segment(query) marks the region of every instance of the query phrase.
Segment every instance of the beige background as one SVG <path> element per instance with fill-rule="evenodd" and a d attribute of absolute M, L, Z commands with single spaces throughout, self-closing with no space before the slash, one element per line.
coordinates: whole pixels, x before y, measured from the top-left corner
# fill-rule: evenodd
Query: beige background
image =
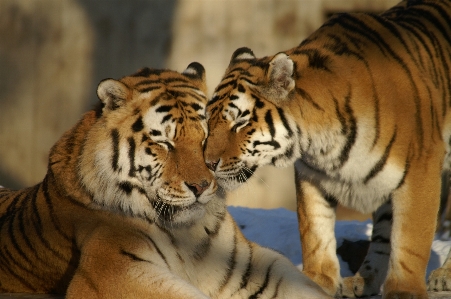
<path fill-rule="evenodd" d="M 319 26 L 333 13 L 348 11 L 380 12 L 397 3 L 397 0 L 161 0 L 0 0 L 0 185 L 15 188 L 32 185 L 40 181 L 45 174 L 49 149 L 65 130 L 74 125 L 84 111 L 88 110 L 97 100 L 95 93 L 98 82 L 107 77 L 117 78 L 131 73 L 144 66 L 159 68 L 165 67 L 181 71 L 193 60 L 203 64 L 207 71 L 207 81 L 211 93 L 220 80 L 234 50 L 239 47 L 246 46 L 252 48 L 257 56 L 265 56 L 294 47 Z M 229 204 L 268 208 L 283 207 L 295 209 L 295 194 L 292 168 L 278 169 L 268 167 L 259 170 L 250 182 L 229 196 Z"/>

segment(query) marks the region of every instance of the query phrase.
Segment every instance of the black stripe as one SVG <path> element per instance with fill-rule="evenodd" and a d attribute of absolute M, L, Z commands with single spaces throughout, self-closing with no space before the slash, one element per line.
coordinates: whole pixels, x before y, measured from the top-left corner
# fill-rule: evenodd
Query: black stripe
<path fill-rule="evenodd" d="M 311 95 L 304 90 L 304 89 L 297 87 L 296 90 L 297 93 L 305 100 L 309 103 L 316 109 L 324 112 L 324 110 L 323 108 L 319 106 L 319 104 L 314 101 Z"/>
<path fill-rule="evenodd" d="M 295 50 L 294 54 L 300 55 L 304 55 L 308 56 L 309 66 L 310 67 L 316 69 L 321 69 L 330 72 L 330 70 L 327 65 L 329 64 L 329 60 L 330 60 L 329 56 L 319 53 L 321 52 L 317 49 L 298 49 L 300 50 Z"/>
<path fill-rule="evenodd" d="M 374 46 L 379 48 L 380 52 L 387 56 L 387 51 L 394 54 L 393 51 L 382 36 L 374 29 L 368 26 L 364 21 L 359 19 L 359 16 L 351 14 L 345 13 L 334 19 L 333 20 L 332 25 L 337 24 L 345 29 L 345 32 L 353 32 L 351 33 L 356 34 L 361 38 L 365 38 L 371 41 L 374 45 Z"/>
<path fill-rule="evenodd" d="M 205 102 L 207 100 L 206 96 L 200 95 L 199 93 L 190 91 L 186 91 L 182 94 L 185 96 L 191 97 L 200 102 Z M 198 90 L 193 88 L 192 88 L 194 90 Z"/>
<path fill-rule="evenodd" d="M 273 298 L 278 298 L 278 294 L 281 284 L 283 280 L 283 276 L 282 278 L 280 278 L 276 284 L 275 289 L 275 291 L 272 297 Z"/>
<path fill-rule="evenodd" d="M 347 140 L 341 152 L 339 159 L 340 163 L 339 167 L 343 166 L 349 158 L 349 154 L 351 149 L 355 143 L 357 135 L 357 127 L 356 120 L 353 114 L 353 111 L 350 105 L 350 100 L 351 96 L 349 94 L 345 99 L 345 111 L 348 117 L 349 122 L 350 122 L 349 126 L 347 126 Z"/>
<path fill-rule="evenodd" d="M 255 101 L 255 107 L 258 109 L 260 109 L 264 107 L 265 105 L 264 101 L 262 101 L 259 97 L 254 94 L 251 94 L 251 96 Z M 256 115 L 255 112 L 254 115 Z"/>
<path fill-rule="evenodd" d="M 335 107 L 335 113 L 341 125 L 341 133 L 343 134 L 347 134 L 347 125 L 345 117 L 344 117 L 340 111 L 338 102 L 336 98 L 333 98 L 334 103 Z"/>
<path fill-rule="evenodd" d="M 271 112 L 271 110 L 268 110 L 265 115 L 265 121 L 268 126 L 271 137 L 274 138 L 275 134 L 275 130 L 273 118 Z"/>
<path fill-rule="evenodd" d="M 205 226 L 204 229 L 207 234 L 210 238 L 214 238 L 218 233 L 222 225 L 225 218 L 226 213 L 217 213 L 214 215 L 217 219 L 215 223 L 215 226 L 211 229 Z"/>
<path fill-rule="evenodd" d="M 226 95 L 218 96 L 220 95 L 215 95 L 215 96 L 211 98 L 208 102 L 207 107 L 209 107 L 218 101 L 223 99 L 225 96 Z"/>
<path fill-rule="evenodd" d="M 171 77 L 162 79 L 161 78 L 162 82 L 163 82 L 167 84 L 177 83 L 178 84 L 185 83 L 189 83 L 191 82 L 187 79 L 180 77 Z"/>
<path fill-rule="evenodd" d="M 252 248 L 252 247 L 248 240 L 246 243 L 248 247 L 249 251 L 248 263 L 246 269 L 242 274 L 240 286 L 241 289 L 245 288 L 249 282 L 250 276 L 252 272 L 253 251 Z"/>
<path fill-rule="evenodd" d="M 440 18 L 433 13 L 425 9 L 412 9 L 418 11 L 418 18 L 426 19 L 434 25 L 437 30 L 441 33 L 443 38 L 447 40 L 448 44 L 451 44 L 451 36 L 449 36 L 447 29 L 451 28 L 451 19 L 448 12 L 441 7 L 436 3 L 429 2 L 427 7 L 432 7 L 440 14 Z M 442 25 L 439 21 L 446 21 L 446 26 Z M 430 34 L 430 31 L 427 32 Z M 443 1 L 443 3 L 445 2 L 447 1 Z"/>
<path fill-rule="evenodd" d="M 132 131 L 135 132 L 139 132 L 139 131 L 143 130 L 144 126 L 144 124 L 141 116 L 139 116 L 137 120 L 133 123 L 132 127 Z"/>
<path fill-rule="evenodd" d="M 364 183 L 367 184 L 369 180 L 370 180 L 375 177 L 378 173 L 382 171 L 387 161 L 392 147 L 394 142 L 395 142 L 396 138 L 397 131 L 395 126 L 395 130 L 391 139 L 389 143 L 386 147 L 383 155 L 381 158 L 375 165 L 364 179 Z"/>
<path fill-rule="evenodd" d="M 237 110 L 238 110 L 238 115 L 242 114 L 241 113 L 241 109 L 240 111 L 239 107 L 237 107 L 234 103 L 230 102 L 229 105 L 229 107 L 231 107 Z"/>
<path fill-rule="evenodd" d="M 350 49 L 349 46 L 349 42 L 348 40 L 344 41 L 341 39 L 345 36 L 341 35 L 337 35 L 332 33 L 328 33 L 326 38 L 328 38 L 326 43 L 323 47 L 328 50 L 332 52 L 333 52 L 334 55 L 340 56 L 345 55 L 350 56 L 354 56 L 358 61 L 363 60 L 363 56 L 361 56 L 361 53 L 355 51 Z M 350 42 L 354 39 L 350 38 Z"/>
<path fill-rule="evenodd" d="M 18 282 L 33 292 L 37 291 L 33 285 L 19 273 L 17 272 L 18 268 L 19 268 L 24 271 L 29 273 L 33 276 L 36 276 L 35 275 L 23 267 L 22 265 L 18 264 L 14 257 L 5 246 L 4 246 L 0 252 L 0 261 L 2 260 L 6 262 L 2 263 L 8 262 L 5 264 L 9 264 L 9 267 L 2 267 L 2 270 L 6 269 Z M 13 263 L 14 265 L 10 264 Z"/>
<path fill-rule="evenodd" d="M 163 100 L 167 100 L 168 98 L 167 94 L 164 90 L 160 92 L 159 91 L 158 95 L 154 95 L 153 99 L 152 100 L 149 105 L 149 107 L 155 107 L 163 98 Z"/>
<path fill-rule="evenodd" d="M 15 197 L 11 200 L 9 200 L 10 202 L 6 211 L 0 218 L 0 224 L 2 219 L 3 218 L 7 218 L 17 210 L 17 205 L 23 193 L 23 191 L 22 190 L 14 192 L 16 193 Z"/>
<path fill-rule="evenodd" d="M 111 132 L 112 144 L 113 148 L 112 165 L 113 170 L 116 171 L 118 170 L 119 151 L 119 133 L 117 129 L 113 129 Z"/>
<path fill-rule="evenodd" d="M 288 133 L 288 137 L 292 137 L 293 136 L 293 132 L 289 125 L 284 113 L 283 109 L 279 107 L 277 107 L 277 110 L 279 114 L 279 116 L 281 120 L 283 125 L 286 129 Z"/>
<path fill-rule="evenodd" d="M 233 249 L 227 261 L 227 266 L 226 273 L 221 283 L 219 290 L 221 292 L 229 282 L 236 267 L 237 249 L 237 234 L 238 226 L 235 225 L 234 228 L 233 245 Z"/>
<path fill-rule="evenodd" d="M 242 112 L 240 116 L 240 117 L 244 117 L 250 114 L 250 111 L 248 110 L 246 110 Z"/>
<path fill-rule="evenodd" d="M 390 242 L 390 238 L 388 238 L 378 235 L 374 235 L 373 237 L 372 235 L 371 242 L 378 243 L 382 243 L 389 244 Z"/>
<path fill-rule="evenodd" d="M 24 222 L 25 218 L 30 221 L 29 217 L 25 217 L 25 207 L 20 210 L 20 214 L 19 218 L 20 218 L 19 226 L 19 230 L 30 252 L 34 253 L 34 258 L 38 258 L 37 252 L 36 251 L 30 239 L 31 233 L 25 229 L 30 225 L 26 226 Z M 27 196 L 27 202 L 31 202 L 36 195 L 38 190 L 38 189 L 37 185 L 33 190 L 30 190 L 30 192 Z M 28 204 L 26 208 L 30 208 Z"/>
<path fill-rule="evenodd" d="M 8 215 L 10 215 L 8 223 L 8 231 L 9 239 L 11 242 L 11 244 L 14 249 L 24 260 L 27 264 L 32 264 L 32 262 L 22 249 L 22 246 L 19 245 L 16 237 L 15 222 L 20 221 L 19 216 L 19 212 L 24 210 L 23 209 L 23 202 L 25 201 L 21 201 L 21 206 L 16 208 L 16 210 L 12 213 Z M 15 259 L 17 263 L 18 263 L 17 259 Z M 23 211 L 22 214 L 23 216 Z"/>
<path fill-rule="evenodd" d="M 144 79 L 139 82 L 138 82 L 133 86 L 135 89 L 144 85 L 153 85 L 158 84 L 156 85 L 161 85 L 161 82 L 158 78 L 157 80 L 151 79 Z"/>
<path fill-rule="evenodd" d="M 251 78 L 241 77 L 241 81 L 242 80 L 252 85 L 257 85 L 258 83 L 259 82 L 255 82 L 250 79 Z M 248 74 L 246 75 L 250 76 L 252 75 Z M 236 89 L 236 86 L 235 87 Z"/>
<path fill-rule="evenodd" d="M 130 166 L 128 175 L 131 177 L 135 177 L 136 176 L 135 159 L 136 144 L 134 139 L 133 137 L 129 137 L 128 140 L 129 145 L 129 149 L 128 153 Z"/>
<path fill-rule="evenodd" d="M 371 17 L 377 22 L 388 30 L 394 37 L 395 35 L 396 40 L 401 43 L 404 49 L 403 54 L 403 56 L 407 56 L 404 54 L 408 54 L 408 55 L 414 62 L 414 56 L 406 42 L 403 37 L 403 34 L 399 33 L 398 26 L 393 23 L 393 22 L 374 14 L 370 14 L 367 16 Z M 392 56 L 395 55 L 395 60 L 397 56 L 394 50 L 390 48 L 389 51 L 390 52 Z M 403 50 L 397 48 L 396 50 Z M 418 67 L 417 63 L 415 65 Z M 388 48 L 388 43 L 387 46 Z"/>
<path fill-rule="evenodd" d="M 237 84 L 235 79 L 232 80 L 227 82 L 221 81 L 225 83 L 222 83 L 216 87 L 215 92 L 219 92 L 223 89 L 227 87 L 232 86 L 233 89 L 235 89 Z"/>
<path fill-rule="evenodd" d="M 258 146 L 259 145 L 267 145 L 271 146 L 275 149 L 279 149 L 281 147 L 279 143 L 277 141 L 273 140 L 265 142 L 261 142 L 257 140 L 253 142 L 253 146 L 254 148 Z M 260 152 L 259 150 L 255 150 L 251 153 L 255 154 Z"/>
<path fill-rule="evenodd" d="M 36 202 L 40 199 L 39 193 L 35 200 L 33 203 L 33 207 L 35 210 L 36 221 L 33 221 L 34 225 L 35 223 L 36 234 L 45 248 L 55 256 L 66 263 L 68 262 L 64 256 L 53 248 L 50 243 L 44 236 L 44 229 L 42 221 L 40 214 L 43 209 L 48 213 L 49 213 L 48 208 L 46 205 L 45 208 L 41 205 Z M 45 178 L 39 189 L 40 192 L 44 193 L 43 189 L 44 187 L 43 186 L 44 182 L 48 180 L 47 176 Z M 41 195 L 45 198 L 44 194 Z"/>
<path fill-rule="evenodd" d="M 374 109 L 375 115 L 374 113 L 375 123 L 375 134 L 372 146 L 374 147 L 377 143 L 380 137 L 380 111 L 379 98 L 378 98 L 376 89 L 374 83 L 373 77 L 370 73 L 372 83 L 373 95 Z"/>
<path fill-rule="evenodd" d="M 153 90 L 156 90 L 161 88 L 161 86 L 151 86 L 143 88 L 142 88 L 138 90 L 141 93 L 145 93 L 149 92 Z"/>
<path fill-rule="evenodd" d="M 375 224 L 378 223 L 385 221 L 387 221 L 392 222 L 393 218 L 393 215 L 390 211 L 389 213 L 385 213 L 377 218 L 373 220 Z"/>
<path fill-rule="evenodd" d="M 374 251 L 372 252 L 379 255 L 383 255 L 390 256 L 390 252 L 386 252 L 378 250 L 376 251 Z"/>
<path fill-rule="evenodd" d="M 139 193 L 144 194 L 146 194 L 145 190 L 138 186 L 133 184 L 133 183 L 126 181 L 122 181 L 117 184 L 118 187 L 128 195 L 130 195 L 135 188 Z"/>
<path fill-rule="evenodd" d="M 175 107 L 171 105 L 163 105 L 159 107 L 155 110 L 158 113 L 168 112 Z"/>
<path fill-rule="evenodd" d="M 53 205 L 52 198 L 49 193 L 49 179 L 45 179 L 42 183 L 43 196 L 44 196 L 49 213 L 52 223 L 56 231 L 67 241 L 72 242 L 72 238 L 64 231 L 63 231 L 59 222 L 56 217 L 59 213 L 54 209 Z"/>
<path fill-rule="evenodd" d="M 395 189 L 396 190 L 398 189 L 404 184 L 405 180 L 406 177 L 409 171 L 410 167 L 410 158 L 409 156 L 406 160 L 406 163 L 405 163 L 403 176 Z"/>
<path fill-rule="evenodd" d="M 324 197 L 324 198 L 328 205 L 328 208 L 334 208 L 338 205 L 338 201 L 335 196 L 334 196 L 330 194 L 326 194 Z"/>
<path fill-rule="evenodd" d="M 202 110 L 203 106 L 200 105 L 196 103 L 191 103 L 190 106 L 196 111 Z"/>
<path fill-rule="evenodd" d="M 172 114 L 167 114 L 169 115 L 164 116 L 161 122 L 161 124 L 162 124 L 167 121 L 171 119 L 173 116 Z"/>
<path fill-rule="evenodd" d="M 169 269 L 170 267 L 164 254 L 163 253 L 152 238 L 143 232 L 140 233 L 151 243 L 151 244 L 155 249 L 160 257 L 165 263 L 168 267 Z M 171 239 L 171 242 L 173 242 L 173 236 L 171 235 L 169 235 Z M 162 231 L 166 233 L 166 230 L 162 230 Z"/>
<path fill-rule="evenodd" d="M 189 84 L 190 83 L 186 81 L 183 83 L 170 85 L 172 86 L 169 87 L 174 88 L 189 89 L 197 91 L 199 91 L 199 89 L 195 87 L 194 86 Z"/>
<path fill-rule="evenodd" d="M 265 291 L 269 284 L 270 276 L 272 268 L 275 262 L 275 260 L 268 268 L 266 271 L 266 274 L 265 279 L 263 283 L 260 287 L 253 295 L 249 296 L 249 299 L 252 299 L 259 298 L 260 295 Z"/>
<path fill-rule="evenodd" d="M 408 77 L 414 94 L 415 112 L 416 110 L 415 117 L 416 125 L 419 143 L 419 148 L 422 149 L 424 145 L 424 133 L 423 124 L 421 116 L 421 102 L 419 96 L 418 88 L 414 81 L 413 76 L 408 65 L 405 62 L 390 46 L 385 40 L 378 32 L 371 28 L 365 23 L 357 18 L 357 17 L 346 14 L 348 20 L 354 22 L 354 29 L 361 34 L 376 44 L 386 56 L 385 51 L 388 52 L 388 55 L 399 64 L 405 73 Z M 386 24 L 381 19 L 380 21 L 381 25 Z"/>

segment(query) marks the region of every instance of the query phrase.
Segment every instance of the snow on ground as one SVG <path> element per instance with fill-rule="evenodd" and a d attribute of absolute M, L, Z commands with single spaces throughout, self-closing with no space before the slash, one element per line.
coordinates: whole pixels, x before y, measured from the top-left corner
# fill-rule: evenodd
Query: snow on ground
<path fill-rule="evenodd" d="M 262 245 L 276 250 L 288 257 L 292 262 L 300 267 L 302 266 L 302 255 L 296 213 L 283 208 L 267 210 L 261 209 L 238 207 L 230 206 L 229 211 L 242 230 L 245 236 L 250 240 Z M 365 240 L 369 240 L 372 232 L 372 222 L 369 220 L 364 222 L 356 221 L 337 221 L 335 228 L 335 233 L 337 240 L 337 248 L 341 245 L 344 238 L 350 241 Z M 444 241 L 436 238 L 432 246 L 431 255 L 427 271 L 427 277 L 432 270 L 441 266 L 445 259 L 451 246 L 451 240 Z M 347 264 L 341 261 L 341 276 L 352 276 Z"/>

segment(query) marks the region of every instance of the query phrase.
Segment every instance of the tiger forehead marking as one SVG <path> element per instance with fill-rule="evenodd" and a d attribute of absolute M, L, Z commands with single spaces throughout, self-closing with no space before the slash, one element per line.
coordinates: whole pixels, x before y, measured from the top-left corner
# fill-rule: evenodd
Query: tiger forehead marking
<path fill-rule="evenodd" d="M 202 132 L 204 136 L 203 139 L 207 136 L 207 127 L 205 113 L 205 103 L 196 100 L 190 99 L 190 102 L 181 102 L 176 99 L 165 98 L 160 100 L 157 104 L 142 112 L 137 119 L 136 123 L 142 124 L 139 131 L 145 130 L 151 137 L 153 141 L 160 142 L 167 141 L 173 143 L 177 140 L 191 135 L 187 131 L 198 132 L 196 133 Z M 134 127 L 135 123 L 131 126 Z"/>

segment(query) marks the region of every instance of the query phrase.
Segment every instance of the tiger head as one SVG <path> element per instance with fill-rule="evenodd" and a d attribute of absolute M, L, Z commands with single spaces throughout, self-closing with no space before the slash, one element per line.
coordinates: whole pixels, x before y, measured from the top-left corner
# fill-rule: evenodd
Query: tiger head
<path fill-rule="evenodd" d="M 288 165 L 294 161 L 299 151 L 299 144 L 297 140 L 298 129 L 291 116 L 286 113 L 283 106 L 294 87 L 293 73 L 294 63 L 286 54 L 282 53 L 272 57 L 256 58 L 251 50 L 247 48 L 240 48 L 234 52 L 223 79 L 217 87 L 207 107 L 209 134 L 205 150 L 205 157 L 208 167 L 213 170 L 220 186 L 227 190 L 232 190 L 247 180 L 259 166 L 270 164 L 280 167 Z"/>
<path fill-rule="evenodd" d="M 187 225 L 204 215 L 206 206 L 216 192 L 216 183 L 212 173 L 205 164 L 203 156 L 203 146 L 207 136 L 207 126 L 205 114 L 207 99 L 204 67 L 197 63 L 193 63 L 182 73 L 166 70 L 153 70 L 146 68 L 133 75 L 118 80 L 106 79 L 99 84 L 97 93 L 103 107 L 99 117 L 85 139 L 79 164 L 79 176 L 86 189 L 90 192 L 95 206 L 162 223 L 170 226 Z"/>

